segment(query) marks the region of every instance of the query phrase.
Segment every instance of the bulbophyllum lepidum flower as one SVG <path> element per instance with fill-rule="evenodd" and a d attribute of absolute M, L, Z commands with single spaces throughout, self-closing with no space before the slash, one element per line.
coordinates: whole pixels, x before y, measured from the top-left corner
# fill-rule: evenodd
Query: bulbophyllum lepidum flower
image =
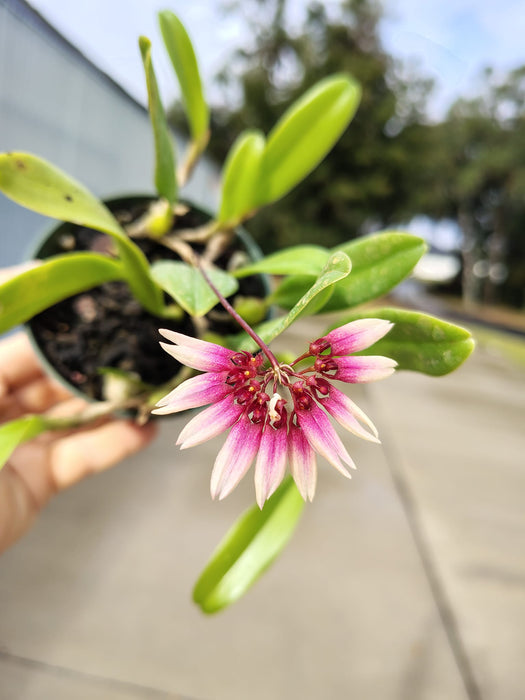
<path fill-rule="evenodd" d="M 234 350 L 168 330 L 159 331 L 170 343 L 161 343 L 162 347 L 179 362 L 204 373 L 183 382 L 160 401 L 153 413 L 170 414 L 211 404 L 188 422 L 178 437 L 177 444 L 183 449 L 195 446 L 231 429 L 216 458 L 211 477 L 211 496 L 220 500 L 232 491 L 246 473 L 255 458 L 255 478 L 256 500 L 261 508 L 283 480 L 287 463 L 303 499 L 313 500 L 317 477 L 316 454 L 321 455 L 346 477 L 351 478 L 347 467 L 355 468 L 354 463 L 330 421 L 328 414 L 349 431 L 366 440 L 379 443 L 378 433 L 372 422 L 356 404 L 334 385 L 334 381 L 353 383 L 371 382 L 388 377 L 394 370 L 397 362 L 384 356 L 357 356 L 351 354 L 368 348 L 387 333 L 393 325 L 388 321 L 370 318 L 351 322 L 310 343 L 308 350 L 290 364 L 279 363 L 270 352 L 253 354 Z"/>

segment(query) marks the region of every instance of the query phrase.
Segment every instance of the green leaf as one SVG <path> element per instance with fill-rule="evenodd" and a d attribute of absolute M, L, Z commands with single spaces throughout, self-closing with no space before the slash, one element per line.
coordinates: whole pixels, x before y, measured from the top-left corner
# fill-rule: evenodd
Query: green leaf
<path fill-rule="evenodd" d="M 154 285 L 149 273 L 149 265 L 143 253 L 130 239 L 107 208 L 79 183 L 62 171 L 46 161 L 31 154 L 17 152 L 0 154 L 0 191 L 18 203 L 40 214 L 102 231 L 112 236 L 115 241 L 126 272 L 126 279 L 133 293 L 146 309 L 154 313 L 159 313 L 162 308 L 162 296 L 160 290 Z"/>
<path fill-rule="evenodd" d="M 261 181 L 260 204 L 266 204 L 278 200 L 308 175 L 329 152 L 350 122 L 360 101 L 361 88 L 349 75 L 337 74 L 319 82 L 291 106 L 268 135 L 261 171 Z"/>
<path fill-rule="evenodd" d="M 353 314 L 337 325 L 360 318 L 374 317 L 391 321 L 395 324 L 388 334 L 368 349 L 356 354 L 367 355 L 382 355 L 395 359 L 398 363 L 398 369 L 412 370 L 435 376 L 441 376 L 452 371 L 462 364 L 473 350 L 475 344 L 470 332 L 463 328 L 423 313 L 392 308 L 384 308 Z"/>
<path fill-rule="evenodd" d="M 282 275 L 307 274 L 316 276 L 320 274 L 330 255 L 330 251 L 320 246 L 310 245 L 305 245 L 301 246 L 294 246 L 267 256 L 257 261 L 236 270 L 233 274 L 238 278 L 247 276 L 258 273 L 264 273 Z"/>
<path fill-rule="evenodd" d="M 22 443 L 35 437 L 46 429 L 46 424 L 44 419 L 38 415 L 28 415 L 0 425 L 0 471 L 6 463 L 13 451 Z"/>
<path fill-rule="evenodd" d="M 0 286 L 0 334 L 28 320 L 41 311 L 66 298 L 75 294 L 112 280 L 124 279 L 125 275 L 121 262 L 95 253 L 81 252 L 48 258 L 40 264 L 17 275 Z"/>
<path fill-rule="evenodd" d="M 317 297 L 322 295 L 323 303 L 331 292 L 331 286 L 349 274 L 352 266 L 350 260 L 344 252 L 336 252 L 330 256 L 321 274 L 286 316 L 266 322 L 257 327 L 256 331 L 265 342 L 270 342 L 287 328 L 301 315 L 308 315 L 318 312 L 318 301 Z M 246 338 L 239 344 L 244 349 L 253 351 L 257 348 L 253 340 Z"/>
<path fill-rule="evenodd" d="M 202 316 L 212 309 L 219 302 L 217 297 L 207 284 L 199 270 L 182 262 L 162 261 L 152 265 L 152 273 L 155 280 L 190 315 L 198 317 Z M 238 283 L 232 276 L 223 271 L 213 267 L 206 272 L 214 284 L 223 295 L 227 297 L 235 293 L 238 288 Z"/>
<path fill-rule="evenodd" d="M 265 139 L 262 133 L 255 130 L 242 132 L 229 151 L 224 167 L 222 178 L 223 182 L 221 203 L 218 220 L 222 224 L 227 224 L 231 227 L 235 226 L 255 209 L 258 192 L 260 166 L 265 147 Z"/>
<path fill-rule="evenodd" d="M 172 204 L 177 200 L 177 188 L 175 158 L 173 145 L 169 128 L 160 96 L 151 56 L 151 41 L 142 35 L 138 40 L 144 67 L 148 96 L 148 106 L 154 137 L 156 159 L 155 164 L 155 184 L 158 194 Z"/>
<path fill-rule="evenodd" d="M 46 161 L 31 154 L 18 152 L 0 154 L 0 189 L 4 194 L 20 204 L 41 214 L 65 221 L 87 226 L 103 231 L 114 236 L 118 239 L 125 238 L 125 234 L 116 220 L 106 207 L 79 183 L 62 171 Z"/>
<path fill-rule="evenodd" d="M 332 299 L 326 309 L 327 311 L 356 305 L 385 294 L 410 274 L 415 265 L 428 248 L 425 241 L 418 237 L 404 232 L 388 231 L 361 238 L 337 247 L 337 249 L 345 252 L 352 260 L 352 275 L 335 290 L 334 296 L 341 295 L 338 299 Z M 344 307 L 336 306 L 336 300 L 338 305 L 343 301 Z"/>
<path fill-rule="evenodd" d="M 193 593 L 193 599 L 205 613 L 214 613 L 237 601 L 244 594 L 270 565 L 288 542 L 296 526 L 305 504 L 291 477 L 287 477 L 261 510 L 256 506 L 246 511 L 230 530 L 214 552 L 211 559 L 196 583 Z"/>
<path fill-rule="evenodd" d="M 178 18 L 173 12 L 166 10 L 159 13 L 159 20 L 161 31 L 166 48 L 177 76 L 193 140 L 198 141 L 206 141 L 209 128 L 209 110 L 204 96 L 197 62 L 191 41 L 184 27 Z"/>
<path fill-rule="evenodd" d="M 280 307 L 287 310 L 291 309 L 312 285 L 315 280 L 314 274 L 306 275 L 293 275 L 288 277 L 281 282 L 277 288 L 273 291 L 268 299 L 269 303 Z"/>
<path fill-rule="evenodd" d="M 344 310 L 378 297 L 388 292 L 409 274 L 426 249 L 426 244 L 421 238 L 402 232 L 383 232 L 352 241 L 337 248 L 347 254 L 352 262 L 352 274 L 337 284 L 331 297 L 323 308 L 323 312 Z M 287 278 L 272 294 L 271 301 L 285 309 L 289 308 L 295 301 L 312 283 L 312 277 L 303 275 Z"/>

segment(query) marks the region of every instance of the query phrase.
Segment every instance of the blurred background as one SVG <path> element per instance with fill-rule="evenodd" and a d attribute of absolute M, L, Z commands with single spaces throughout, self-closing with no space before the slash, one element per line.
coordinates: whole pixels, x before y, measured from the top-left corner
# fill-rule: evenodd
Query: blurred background
<path fill-rule="evenodd" d="M 355 119 L 329 157 L 294 191 L 246 225 L 265 252 L 304 242 L 328 246 L 384 228 L 407 229 L 427 239 L 429 251 L 393 301 L 464 322 L 478 339 L 478 349 L 463 369 L 441 381 L 401 374 L 385 387 L 373 387 L 361 398 L 386 436 L 380 453 L 352 447 L 366 467 L 346 492 L 330 473 L 307 522 L 279 563 L 247 599 L 218 619 L 204 620 L 188 601 L 191 584 L 216 541 L 243 506 L 242 495 L 210 514 L 206 480 L 215 445 L 173 468 L 173 427 L 164 426 L 161 441 L 148 454 L 58 499 L 34 532 L 0 561 L 0 699 L 169 697 L 236 698 L 455 698 L 507 700 L 522 698 L 525 604 L 524 441 L 525 384 L 525 52 L 522 1 L 331 0 L 323 3 L 303 0 L 203 0 L 194 3 L 147 0 L 0 0 L 0 150 L 31 150 L 64 168 L 101 196 L 152 190 L 153 153 L 137 36 L 150 36 L 161 91 L 181 149 L 186 132 L 173 75 L 163 53 L 155 12 L 168 7 L 180 15 L 195 44 L 213 114 L 211 145 L 185 195 L 213 210 L 220 190 L 220 163 L 240 129 L 253 126 L 267 132 L 292 101 L 321 77 L 339 71 L 350 71 L 363 85 L 363 99 Z M 0 199 L 0 257 L 3 266 L 25 259 L 37 235 L 51 222 Z M 188 542 L 188 521 L 196 536 Z"/>

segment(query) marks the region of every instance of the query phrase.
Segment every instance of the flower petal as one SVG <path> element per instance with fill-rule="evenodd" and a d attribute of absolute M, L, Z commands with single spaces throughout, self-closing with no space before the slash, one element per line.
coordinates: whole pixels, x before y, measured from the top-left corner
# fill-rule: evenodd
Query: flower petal
<path fill-rule="evenodd" d="M 298 488 L 304 500 L 308 500 L 312 501 L 315 493 L 317 477 L 317 466 L 315 453 L 300 427 L 290 423 L 288 439 L 288 457 L 291 473 Z"/>
<path fill-rule="evenodd" d="M 333 358 L 337 365 L 337 369 L 332 378 L 341 381 L 352 383 L 363 383 L 375 381 L 386 378 L 394 372 L 397 362 L 390 358 L 382 356 L 352 356 L 350 357 L 341 357 Z"/>
<path fill-rule="evenodd" d="M 229 428 L 236 422 L 243 411 L 244 407 L 235 403 L 233 395 L 229 395 L 220 401 L 203 410 L 188 423 L 181 432 L 176 443 L 181 445 L 181 449 L 185 449 L 197 445 L 214 437 Z"/>
<path fill-rule="evenodd" d="M 345 428 L 359 437 L 376 443 L 380 443 L 377 430 L 372 422 L 360 408 L 348 397 L 331 384 L 328 397 L 319 397 L 318 401 L 328 412 L 334 418 Z M 367 425 L 371 432 L 362 426 L 361 423 Z"/>
<path fill-rule="evenodd" d="M 248 470 L 259 448 L 262 430 L 262 423 L 254 424 L 245 415 L 233 426 L 223 446 L 217 456 L 212 472 L 210 488 L 212 498 L 221 500 L 229 494 L 237 485 Z"/>
<path fill-rule="evenodd" d="M 333 330 L 324 337 L 330 342 L 332 355 L 346 355 L 366 349 L 372 345 L 389 332 L 393 325 L 390 321 L 382 319 L 369 318 L 353 321 Z"/>
<path fill-rule="evenodd" d="M 225 397 L 233 389 L 225 384 L 227 376 L 227 370 L 222 372 L 212 372 L 193 377 L 183 382 L 160 400 L 152 413 L 159 415 L 163 415 L 177 412 L 213 403 Z"/>
<path fill-rule="evenodd" d="M 256 500 L 261 509 L 268 498 L 272 495 L 279 485 L 284 477 L 286 467 L 287 445 L 287 434 L 286 425 L 275 429 L 268 422 L 264 429 L 261 440 L 255 468 L 255 478 Z"/>
<path fill-rule="evenodd" d="M 345 462 L 352 468 L 356 468 L 354 463 L 326 415 L 317 405 L 313 405 L 309 409 L 303 410 L 296 410 L 298 422 L 311 446 L 345 476 L 351 478 L 349 473 L 341 463 L 341 459 Z"/>
<path fill-rule="evenodd" d="M 159 333 L 176 344 L 172 345 L 166 343 L 160 342 L 161 347 L 178 361 L 182 364 L 203 371 L 218 371 L 227 370 L 232 368 L 231 358 L 235 353 L 230 349 L 176 332 L 160 328 Z"/>

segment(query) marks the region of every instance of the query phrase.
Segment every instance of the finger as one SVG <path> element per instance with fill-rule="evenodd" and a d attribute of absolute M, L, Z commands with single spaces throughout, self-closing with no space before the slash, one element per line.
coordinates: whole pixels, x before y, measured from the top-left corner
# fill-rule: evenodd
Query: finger
<path fill-rule="evenodd" d="M 103 471 L 144 447 L 153 439 L 156 429 L 152 423 L 140 427 L 128 421 L 118 420 L 94 429 L 60 439 L 50 447 L 50 467 L 53 480 L 57 490 L 62 490 L 74 484 L 87 476 Z"/>
<path fill-rule="evenodd" d="M 46 377 L 42 377 L 26 385 L 17 391 L 16 398 L 24 411 L 28 413 L 41 413 L 46 411 L 60 402 L 63 402 L 71 398 L 71 394 L 61 385 L 53 381 Z"/>
<path fill-rule="evenodd" d="M 8 463 L 0 473 L 0 554 L 9 546 L 15 542 L 30 526 L 38 512 L 39 506 L 17 471 Z"/>
<path fill-rule="evenodd" d="M 27 337 L 24 333 L 21 332 L 7 338 L 0 343 L 0 399 L 4 398 L 28 382 L 33 380 L 42 375 L 42 370 Z"/>
<path fill-rule="evenodd" d="M 89 404 L 86 400 L 78 396 L 67 395 L 65 400 L 62 401 L 51 407 L 46 413 L 46 417 L 51 418 L 69 418 L 81 413 L 86 409 Z"/>
<path fill-rule="evenodd" d="M 47 418 L 71 418 L 85 411 L 88 403 L 79 397 L 73 397 L 63 388 L 50 382 L 43 377 L 30 383 L 4 400 L 0 400 L 0 422 L 8 422 L 28 413 L 39 413 L 44 412 Z M 52 431 L 36 438 L 40 442 L 49 442 L 54 434 Z"/>

